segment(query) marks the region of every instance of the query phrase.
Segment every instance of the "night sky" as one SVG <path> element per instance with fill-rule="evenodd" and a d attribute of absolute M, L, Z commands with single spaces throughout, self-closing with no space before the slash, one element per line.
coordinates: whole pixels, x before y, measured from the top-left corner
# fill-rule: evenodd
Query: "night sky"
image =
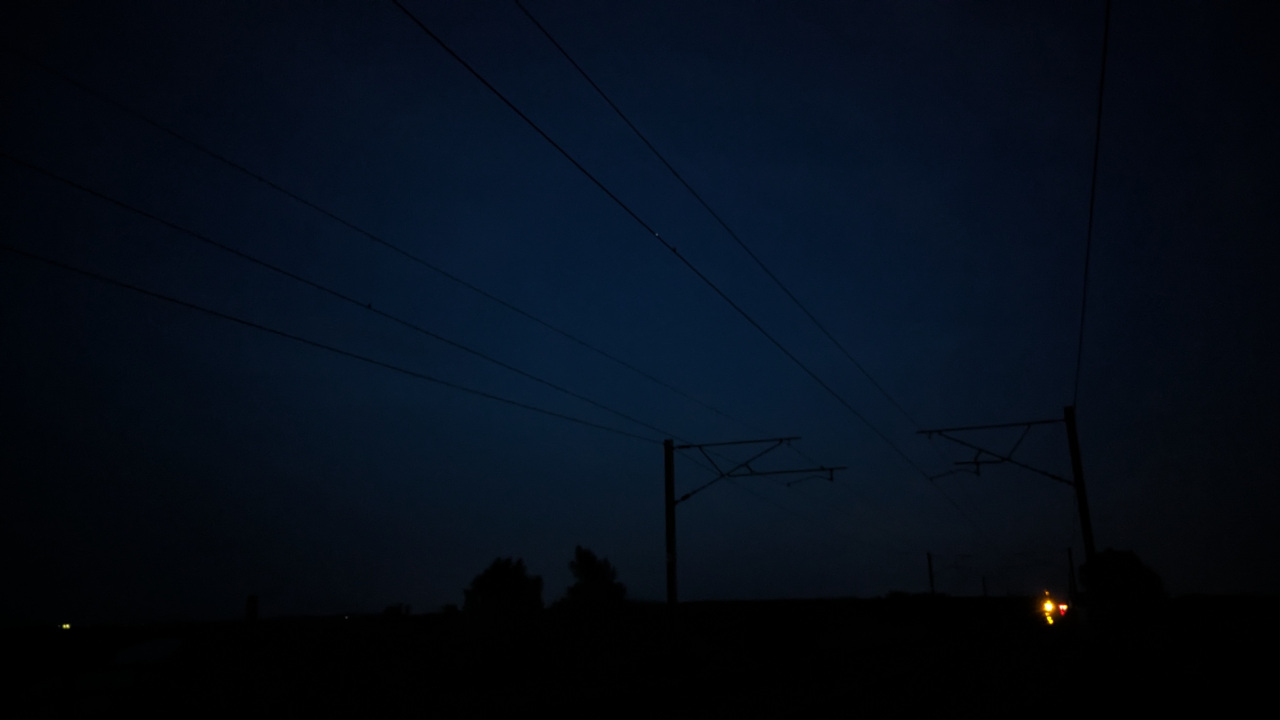
<path fill-rule="evenodd" d="M 6 3 L 0 77 L 0 460 L 5 622 L 235 618 L 255 593 L 264 616 L 378 611 L 395 602 L 426 611 L 462 601 L 462 588 L 497 556 L 517 556 L 544 579 L 547 603 L 563 595 L 575 544 L 610 559 L 634 599 L 664 598 L 662 439 L 692 444 L 799 435 L 751 466 L 759 471 L 842 465 L 833 482 L 805 475 L 722 480 L 678 506 L 681 600 L 861 596 L 927 591 L 926 553 L 932 553 L 938 591 L 957 595 L 1066 589 L 1067 547 L 1084 556 L 1070 487 L 1006 463 L 963 473 L 974 452 L 918 429 L 1059 418 L 1074 401 L 1098 547 L 1133 549 L 1176 593 L 1280 592 L 1277 335 L 1280 16 L 1270 3 L 1118 2 L 1112 7 L 1082 363 L 1076 375 L 1105 8 L 1104 2 L 526 1 L 527 8 L 758 258 L 866 371 L 860 371 L 687 191 L 513 2 L 407 0 L 405 6 L 617 198 L 616 202 L 391 2 L 67 2 Z M 963 434 L 1029 465 L 1069 478 L 1066 435 L 1061 424 Z M 677 453 L 676 486 L 681 495 L 716 477 L 700 454 Z M 359 228 L 358 232 L 214 157 L 215 153 Z M 719 464 L 749 458 L 759 447 L 722 447 Z"/>

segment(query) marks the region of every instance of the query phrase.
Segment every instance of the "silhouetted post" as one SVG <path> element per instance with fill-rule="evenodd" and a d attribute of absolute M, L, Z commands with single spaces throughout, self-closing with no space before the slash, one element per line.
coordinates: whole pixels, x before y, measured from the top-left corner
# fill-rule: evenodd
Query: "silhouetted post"
<path fill-rule="evenodd" d="M 930 594 L 931 596 L 935 594 L 935 588 L 933 568 L 932 557 L 931 552 L 926 552 L 927 559 Z"/>
<path fill-rule="evenodd" d="M 761 471 L 750 467 L 752 463 L 773 450 L 800 438 L 793 436 L 787 437 L 699 444 L 682 444 L 678 449 L 694 449 L 700 452 L 716 473 L 717 477 L 686 493 L 677 499 L 675 494 L 674 465 L 674 446 L 672 438 L 664 440 L 664 481 L 666 537 L 667 599 L 669 608 L 678 604 L 675 523 L 675 513 L 677 504 L 686 500 L 726 478 L 739 478 L 821 472 L 831 480 L 835 471 L 845 467 L 825 467 Z M 769 443 L 767 448 L 728 468 L 723 468 L 705 449 L 709 447 L 755 445 Z"/>
<path fill-rule="evenodd" d="M 1081 453 L 1079 445 L 1074 406 L 1065 406 L 1064 411 L 1064 419 L 1069 445 L 1073 475 L 1073 483 L 1075 490 L 1081 524 L 1083 540 L 1085 551 L 1085 561 L 1087 565 L 1093 562 L 1095 555 L 1095 549 L 1092 528 L 1082 467 Z"/>
<path fill-rule="evenodd" d="M 674 607 L 677 603 L 676 541 L 675 530 L 675 509 L 676 505 L 674 477 L 674 448 L 672 439 L 665 439 L 664 444 L 664 458 L 665 470 L 664 475 L 666 542 L 667 601 L 669 606 Z"/>

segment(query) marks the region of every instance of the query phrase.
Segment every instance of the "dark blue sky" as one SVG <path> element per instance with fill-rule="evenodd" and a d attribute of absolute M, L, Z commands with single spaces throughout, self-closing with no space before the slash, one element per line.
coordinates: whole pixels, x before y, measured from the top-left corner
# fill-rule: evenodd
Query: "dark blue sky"
<path fill-rule="evenodd" d="M 868 595 L 926 589 L 925 552 L 933 552 L 940 592 L 1026 592 L 1064 585 L 1067 546 L 1083 556 L 1070 488 L 1007 465 L 927 480 L 973 454 L 916 429 L 1058 417 L 1073 398 L 1104 3 L 527 2 L 529 9 L 768 266 L 910 415 L 898 411 L 806 318 L 660 164 L 512 2 L 409 2 L 410 10 L 877 429 L 872 430 L 797 366 L 391 3 L 23 3 L 5 10 L 0 132 L 3 244 L 401 368 L 644 437 L 615 434 L 455 390 L 159 300 L 7 251 L 0 252 L 3 527 L 10 617 L 113 619 L 233 617 L 251 592 L 268 615 L 373 610 L 398 601 L 426 609 L 461 600 L 462 587 L 496 556 L 520 556 L 558 598 L 577 543 L 611 559 L 636 599 L 663 597 L 662 438 L 709 442 L 798 434 L 758 469 L 844 464 L 835 481 L 725 480 L 678 507 L 682 599 Z M 1116 2 L 1112 20 L 1078 416 L 1098 546 L 1133 549 L 1177 592 L 1277 592 L 1275 405 L 1277 126 L 1277 12 L 1260 3 Z M 63 74 L 682 391 L 679 395 L 340 225 L 68 82 Z M 25 162 L 335 290 L 653 426 L 635 424 L 58 181 Z M 1071 470 L 1061 425 L 1029 432 L 1016 458 L 1064 476 Z M 678 457 L 677 488 L 684 493 L 713 477 L 693 456 Z M 965 436 L 1005 451 L 1019 439 L 1017 429 Z"/>

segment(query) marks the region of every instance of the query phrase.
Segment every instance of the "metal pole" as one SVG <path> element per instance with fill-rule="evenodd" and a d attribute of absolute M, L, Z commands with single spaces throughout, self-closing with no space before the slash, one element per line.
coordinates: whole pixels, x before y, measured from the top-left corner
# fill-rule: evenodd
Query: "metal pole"
<path fill-rule="evenodd" d="M 1064 418 L 1068 439 L 1071 458 L 1074 485 L 1080 519 L 1085 553 L 1085 565 L 1091 564 L 1095 556 L 1095 548 L 1086 490 L 1082 467 L 1082 463 L 1077 430 L 1074 405 L 1064 406 Z"/>

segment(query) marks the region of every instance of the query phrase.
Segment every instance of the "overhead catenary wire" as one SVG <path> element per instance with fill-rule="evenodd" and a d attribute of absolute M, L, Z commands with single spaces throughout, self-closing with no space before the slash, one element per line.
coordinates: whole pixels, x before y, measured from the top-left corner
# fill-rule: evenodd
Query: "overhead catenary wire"
<path fill-rule="evenodd" d="M 559 419 L 656 444 L 658 440 L 500 396 L 441 379 L 297 335 L 161 293 L 8 245 L 0 245 L 2 250 L 101 282 L 223 319 L 320 349 L 464 392 Z M 0 155 L 109 202 L 238 255 L 246 259 L 346 300 L 358 302 L 334 291 L 227 247 L 180 226 L 31 165 L 0 151 Z M 765 502 L 796 517 L 800 517 L 795 511 L 755 494 L 750 493 Z M 696 464 L 709 471 L 714 470 L 694 460 Z"/>
<path fill-rule="evenodd" d="M 661 444 L 659 440 L 508 398 L 453 382 L 288 332 L 132 284 L 103 274 L 88 270 L 5 244 L 0 244 L 0 249 L 36 261 L 111 285 L 268 333 L 335 354 L 370 364 L 421 380 L 547 416 L 654 444 Z"/>
<path fill-rule="evenodd" d="M 723 416 L 734 419 L 719 409 L 711 406 L 566 332 L 428 262 L 422 258 L 389 242 L 375 234 L 302 197 L 269 179 L 177 132 L 168 128 L 55 70 L 45 67 L 49 71 L 62 77 L 67 81 L 126 113 L 143 121 L 205 154 L 299 202 L 382 245 L 512 310 L 611 360 L 692 401 Z M 910 459 L 876 428 L 867 423 L 909 463 Z M 846 403 L 846 407 L 856 415 L 860 414 Z"/>
<path fill-rule="evenodd" d="M 213 159 L 291 199 L 381 246 L 496 304 L 533 322 L 577 345 L 711 412 L 740 424 L 745 424 L 717 406 L 710 404 L 595 345 L 454 274 L 414 253 L 306 198 L 238 162 L 122 103 L 110 96 L 60 71 L 24 54 L 16 53 L 25 60 L 125 114 L 162 132 Z"/>
<path fill-rule="evenodd" d="M 459 277 L 421 257 L 314 202 L 217 151 L 125 104 L 87 84 L 30 56 L 14 51 L 19 57 L 131 117 L 150 126 L 230 168 L 327 217 L 333 221 L 477 294 L 558 334 L 576 344 L 712 412 L 735 422 L 743 422 L 718 407 L 701 400 L 606 351 Z M 895 450 L 910 462 L 895 445 Z M 796 449 L 804 457 L 812 461 L 806 454 Z M 639 423 L 651 429 L 655 426 Z M 882 433 L 882 438 L 893 445 Z"/>
<path fill-rule="evenodd" d="M 922 428 L 918 422 L 817 318 L 747 244 L 727 222 L 666 158 L 621 109 L 528 9 L 520 0 L 515 0 L 515 4 L 617 115 L 668 171 L 695 199 L 733 240 L 756 264 L 790 300 L 846 358 L 918 431 Z M 945 458 L 936 446 L 931 446 L 941 457 Z M 796 450 L 801 456 L 811 460 L 804 453 Z M 937 478 L 937 473 L 925 477 Z"/>
<path fill-rule="evenodd" d="M 235 161 L 223 154 L 123 103 L 111 96 L 65 73 L 23 53 L 16 53 L 22 59 L 134 119 L 152 127 L 191 148 L 358 233 L 414 261 L 456 283 L 504 307 L 553 331 L 693 403 L 744 426 L 745 422 L 659 379 L 492 294 L 407 251 Z M 510 370 L 608 411 L 625 419 L 683 442 L 690 442 L 677 434 L 600 405 L 587 398 L 531 375 L 499 361 L 492 361 Z M 133 211 L 138 209 L 37 167 L 8 156 L 23 165 Z M 401 324 L 408 324 L 371 305 L 352 298 L 342 298 Z M 422 328 L 410 327 L 467 352 L 472 351 Z M 193 233 L 142 211 L 141 214 L 168 225 L 181 232 Z M 815 465 L 820 464 L 795 446 L 788 446 Z M 243 257 L 245 253 L 228 248 L 222 248 Z M 695 459 L 694 463 L 705 469 L 711 470 Z M 294 277 L 312 286 L 316 284 Z M 333 294 L 329 288 L 318 288 Z"/>
<path fill-rule="evenodd" d="M 635 424 L 666 436 L 676 437 L 672 432 L 618 410 L 456 341 L 320 283 L 309 279 L 243 251 L 220 242 L 208 236 L 94 189 L 59 175 L 0 150 L 0 157 L 121 208 L 151 220 L 220 250 L 325 293 L 370 313 L 383 317 L 411 330 L 581 401 Z"/>
<path fill-rule="evenodd" d="M 914 418 L 818 319 L 748 245 L 728 223 L 667 159 L 556 39 L 519 0 L 515 0 L 515 4 L 582 77 L 609 106 L 654 156 L 779 289 L 876 389 L 918 430 L 921 426 Z"/>
<path fill-rule="evenodd" d="M 930 476 L 891 439 L 773 336 L 667 240 L 545 131 L 437 35 L 399 0 L 391 1 L 427 36 L 474 77 L 550 145 L 643 229 L 669 251 L 688 269 L 813 380 L 890 447 L 927 482 L 933 484 Z M 960 511 L 954 500 L 947 496 L 952 505 Z"/>
<path fill-rule="evenodd" d="M 348 217 L 357 219 L 368 227 L 372 228 L 380 232 L 387 232 L 386 237 L 403 239 L 408 239 L 407 243 L 405 247 L 411 248 L 413 252 L 425 252 L 427 257 L 434 260 L 432 253 L 430 248 L 424 245 L 420 245 L 412 241 L 412 234 L 405 234 L 401 233 L 397 230 L 387 227 L 382 223 L 380 219 L 375 216 L 362 213 L 359 209 L 355 209 L 349 208 L 344 204 L 340 202 L 333 204 L 334 198 L 338 198 L 338 196 L 331 196 L 323 194 L 313 194 L 310 196 L 323 202 L 330 203 L 331 208 L 338 209 L 340 213 L 347 214 Z M 225 145 L 213 143 L 222 150 L 226 151 L 230 156 L 238 158 L 247 162 L 249 166 L 263 169 L 269 177 L 275 170 L 270 164 L 265 165 L 261 163 L 259 158 L 255 154 L 251 153 L 247 155 L 230 145 Z M 752 238 L 751 228 L 748 226 L 743 224 L 741 218 L 736 218 L 734 213 L 730 212 L 725 215 L 731 222 L 739 227 L 743 231 L 744 237 L 760 250 L 767 250 L 770 248 L 763 246 L 759 246 Z M 922 456 L 917 453 L 915 448 L 899 439 L 897 434 L 890 432 L 890 435 L 896 440 L 904 443 L 903 446 L 910 454 L 918 460 L 921 460 L 924 467 L 931 470 L 935 463 L 929 462 L 930 458 L 927 456 Z M 657 225 L 663 233 L 673 238 L 673 242 L 680 246 L 681 250 L 688 252 L 693 248 L 686 249 L 680 240 L 680 236 L 676 234 L 676 229 L 674 228 L 669 229 L 661 226 L 665 223 L 658 222 Z M 832 324 L 832 327 L 843 340 L 849 341 L 849 347 L 858 351 L 858 342 L 856 338 L 849 338 L 848 333 L 840 332 L 842 328 L 839 322 Z M 856 397 L 847 394 L 847 390 L 838 383 L 833 383 L 834 386 L 852 400 L 857 407 L 865 412 L 868 410 L 864 403 L 859 403 Z M 185 130 L 190 130 L 193 132 L 193 136 L 202 138 L 207 137 L 206 135 L 193 126 L 189 126 L 184 123 L 180 122 L 176 126 Z M 740 299 L 738 295 L 732 291 L 732 288 L 728 285 L 723 285 L 723 279 L 714 272 L 712 272 L 712 277 L 721 282 L 723 287 L 731 293 L 736 299 Z M 192 322 L 200 324 L 206 324 L 210 322 L 199 317 L 192 316 L 181 318 L 188 322 Z M 966 508 L 973 508 L 975 507 L 970 499 L 967 498 L 962 494 L 956 496 Z M 870 413 L 869 416 L 874 420 L 882 424 L 881 426 L 891 431 L 891 427 L 884 424 L 883 420 L 883 416 L 877 417 L 877 413 Z M 642 205 L 635 205 L 633 199 L 624 193 L 621 193 L 624 198 L 633 203 L 633 206 L 642 211 L 642 215 L 645 215 L 647 219 L 650 215 L 642 209 Z M 826 372 L 818 365 L 813 365 L 813 367 L 826 377 L 831 378 L 838 378 L 839 375 L 845 373 L 839 373 L 835 376 L 830 375 L 830 371 Z M 263 337 L 255 337 L 255 333 L 241 333 L 239 334 L 250 335 L 249 339 L 259 342 L 273 342 Z M 814 308 L 819 314 L 823 315 L 823 320 L 827 322 L 831 322 L 831 318 L 827 317 L 826 313 L 823 312 L 824 308 L 820 305 L 815 305 Z M 711 187 L 699 185 L 705 192 L 708 192 L 708 197 L 714 201 L 716 197 L 716 194 Z M 743 484 L 743 485 L 763 494 L 767 494 L 769 498 L 779 497 L 769 492 L 762 491 L 760 487 L 753 487 L 747 484 Z M 800 295 L 808 300 L 810 299 L 807 293 L 803 292 L 808 289 L 806 287 L 793 285 Z M 647 131 L 656 133 L 656 128 L 647 127 L 642 116 L 637 115 L 636 120 L 641 122 L 641 124 Z M 1100 221 L 1104 225 L 1099 229 L 1105 233 L 1105 207 L 1105 196 L 1102 210 L 1103 212 Z M 730 246 L 722 244 L 720 247 L 722 252 L 730 254 L 735 252 Z M 798 350 L 801 348 L 797 348 L 787 339 L 784 333 L 783 335 L 779 335 L 779 338 L 788 343 L 788 346 L 794 349 Z M 207 163 L 207 160 L 204 164 L 208 170 L 211 170 L 215 172 L 222 169 L 221 167 L 215 167 Z M 429 273 L 424 273 L 419 279 L 429 282 L 436 278 L 433 277 L 428 277 Z M 678 157 L 672 156 L 677 165 L 687 172 L 689 172 L 689 168 L 684 167 L 679 161 Z M 484 63 L 478 62 L 482 58 L 474 58 L 472 62 L 477 62 L 477 66 L 483 71 L 485 68 Z M 559 138 L 553 127 L 544 124 L 544 127 L 551 131 L 553 135 L 556 135 L 558 139 L 567 140 L 567 138 Z M 1069 333 L 1071 323 L 1064 323 L 1064 327 L 1060 327 L 1060 331 L 1065 331 Z M 1097 324 L 1097 316 L 1098 312 L 1097 307 L 1093 308 L 1095 322 L 1095 326 L 1090 326 L 1096 330 Z M 794 283 L 795 279 L 785 272 L 781 275 L 790 282 Z M 765 325 L 772 330 L 776 329 L 768 321 L 768 317 L 761 317 L 762 320 L 766 320 Z M 304 187 L 295 185 L 295 189 L 302 190 L 304 195 L 311 192 Z M 344 288 L 353 288 L 356 286 L 348 286 L 342 283 L 335 283 L 335 287 Z M 609 88 L 611 92 L 620 92 L 622 88 L 617 88 L 616 90 L 606 82 L 605 86 Z M 690 253 L 689 257 L 698 263 L 700 256 L 696 254 Z M 501 294 L 505 292 L 498 286 L 494 286 L 490 285 L 489 287 Z M 494 78 L 494 81 L 505 90 L 508 90 L 500 80 L 500 78 Z M 296 327 L 291 327 L 288 325 L 278 325 L 283 328 L 299 330 L 304 328 Z M 588 331 L 583 337 L 593 340 L 597 339 Z M 543 120 L 538 114 L 530 112 L 530 114 L 541 123 Z M 802 358 L 807 362 L 812 362 L 810 358 L 803 353 L 799 353 Z M 364 248 L 378 255 L 379 250 L 371 247 Z M 227 332 L 236 333 L 237 330 L 232 329 L 228 326 L 222 331 Z M 921 412 L 914 404 L 908 403 L 912 410 L 916 412 Z M 162 142 L 168 138 L 158 136 L 152 139 L 161 142 Z M 889 381 L 889 386 L 894 387 L 893 376 L 885 379 Z M 659 133 L 654 135 L 655 140 L 659 141 L 659 145 L 661 146 L 661 137 Z M 811 509 L 801 503 L 797 504 L 798 509 Z M 442 33 L 443 36 L 453 42 L 453 38 L 448 33 Z M 600 169 L 593 166 L 591 162 L 587 162 L 588 167 L 591 167 L 593 171 L 597 171 Z M 645 238 L 636 237 L 636 242 L 649 242 Z M 781 271 L 787 268 L 778 267 L 776 263 L 771 263 L 775 269 Z M 669 186 L 674 194 L 679 194 L 680 191 L 676 190 L 674 185 Z M 198 162 L 205 160 L 202 155 L 198 157 L 194 157 L 193 159 Z M 573 144 L 566 142 L 566 146 L 572 150 L 576 151 Z M 772 256 L 766 252 L 761 255 L 767 260 Z M 83 283 L 83 280 L 77 281 L 74 277 L 68 282 L 77 283 Z M 750 304 L 744 303 L 744 307 L 746 307 L 754 313 L 755 313 Z M 109 288 L 95 288 L 93 289 L 105 289 L 107 293 L 112 293 L 114 291 Z M 601 342 L 602 347 L 611 347 L 608 342 Z M 572 328 L 577 331 L 577 326 L 570 324 L 564 326 L 567 327 Z M 627 108 L 631 111 L 637 113 L 639 112 L 639 108 Z M 770 288 L 758 286 L 762 290 L 768 293 Z M 141 300 L 134 302 L 152 303 L 152 300 Z M 1095 293 L 1094 297 L 1095 307 L 1099 296 L 1099 295 Z M 243 316 L 258 319 L 260 319 L 251 314 L 246 314 Z M 619 95 L 617 100 L 621 101 L 625 100 L 625 96 Z M 607 182 L 609 182 L 607 175 L 602 174 L 601 177 Z M 715 266 L 709 266 L 705 268 L 712 271 L 715 271 Z M 163 310 L 167 307 L 156 302 L 155 305 L 160 305 L 160 309 Z M 559 321 L 562 319 L 549 314 L 547 317 L 551 317 Z M 430 366 L 424 367 L 419 366 L 419 369 L 431 370 Z M 286 350 L 290 349 L 289 343 L 283 343 Z M 460 401 L 469 403 L 470 398 L 465 398 L 460 400 Z M 690 175 L 691 180 L 697 181 L 697 177 L 694 175 Z M 458 46 L 461 51 L 466 52 L 465 46 Z M 634 429 L 620 423 L 616 423 L 622 427 L 626 427 L 629 429 Z M 543 7 L 534 3 L 534 9 L 537 9 Z M 364 294 L 364 293 L 358 291 L 355 293 L 358 297 Z M 870 367 L 874 370 L 876 366 L 876 363 L 871 363 Z M 984 520 L 984 528 L 990 528 L 990 526 Z M 512 98 L 520 102 L 518 96 L 513 95 Z M 508 297 L 518 300 L 518 296 L 514 296 L 508 295 Z M 423 386 L 419 389 L 431 390 L 431 388 Z M 179 151 L 187 149 L 179 146 L 176 146 Z M 357 346 L 352 349 L 369 349 L 368 347 L 362 348 Z M 601 81 L 608 81 L 607 77 L 601 77 Z M 354 368 L 358 375 L 361 368 Z M 286 176 L 276 176 L 280 179 L 286 179 Z M 33 243 L 33 247 L 40 247 L 38 243 Z M 306 350 L 302 353 L 309 354 L 312 351 Z M 412 362 L 408 364 L 410 367 L 417 364 Z M 725 207 L 717 203 L 717 208 L 721 208 Z M 123 299 L 128 300 L 134 299 L 131 297 L 126 297 Z M 314 336 L 318 339 L 325 339 L 324 337 Z M 327 357 L 322 354 L 315 353 L 321 355 L 321 359 Z M 573 38 L 565 37 L 566 42 Z M 106 109 L 104 108 L 98 110 L 98 112 L 102 112 Z M 204 227 L 201 225 L 193 225 L 193 227 Z M 949 486 L 946 490 L 954 492 Z M 449 267 L 449 263 L 445 262 L 445 267 Z M 550 338 L 545 338 L 547 341 L 554 341 Z M 147 106 L 154 111 L 154 106 Z M 1088 389 L 1086 386 L 1085 393 L 1087 396 Z M 385 359 L 396 359 L 382 356 Z M 370 374 L 379 375 L 376 371 Z M 477 92 L 484 92 L 477 88 L 476 88 Z M 375 303 L 378 301 L 375 295 L 374 299 Z M 572 48 L 574 47 L 571 43 L 568 47 Z M 590 58 L 582 57 L 584 61 Z M 670 151 L 670 149 L 664 147 L 664 150 Z M 18 261 L 25 263 L 28 261 L 22 260 Z M 115 291 L 115 294 L 122 294 L 118 291 Z M 823 488 L 812 488 L 815 490 L 819 490 Z M 621 356 L 626 357 L 625 351 Z M 158 117 L 165 117 L 161 113 Z M 413 389 L 413 385 L 409 385 L 410 389 Z M 512 395 L 512 397 L 521 397 L 517 395 Z M 299 352 L 298 348 L 292 351 Z M 553 20 L 555 18 L 546 18 L 549 20 Z M 212 305 L 212 307 L 220 307 L 217 305 Z M 345 361 L 337 361 L 340 363 L 345 363 Z M 585 161 L 587 158 L 580 156 Z M 502 352 L 497 354 L 502 357 Z M 429 14 L 423 16 L 429 18 Z M 553 23 L 552 28 L 557 27 Z M 548 405 L 548 407 L 554 407 L 554 405 Z M 444 61 L 442 56 L 439 60 Z M 282 209 L 288 210 L 289 208 L 286 207 Z M 124 277 L 129 280 L 128 276 L 122 276 Z M 475 403 L 478 405 L 482 405 L 482 403 Z M 587 67 L 592 67 L 589 63 Z M 446 70 L 451 69 L 446 66 Z M 523 128 L 518 128 L 518 130 L 523 130 Z M 356 238 L 351 238 L 351 240 L 356 240 Z M 179 294 L 184 294 L 186 293 L 179 292 Z M 610 421 L 606 420 L 607 425 Z M 431 6 L 422 6 L 425 8 Z M 651 251 L 656 248 L 650 248 Z M 58 278 L 61 279 L 66 280 L 66 278 Z M 529 306 L 531 309 L 535 306 Z M 176 310 L 173 312 L 182 312 Z M 652 447 L 647 445 L 643 447 Z M 747 272 L 751 272 L 750 270 L 746 270 Z M 758 279 L 762 280 L 765 278 L 760 278 Z M 777 298 L 777 300 L 781 300 L 781 298 Z M 410 317 L 414 314 L 410 313 Z M 211 321 L 216 323 L 219 321 Z M 845 368 L 846 372 L 849 368 Z M 787 428 L 785 429 L 789 430 L 792 428 Z M 625 101 L 623 106 L 626 106 Z M 285 184 L 288 184 L 287 179 Z M 432 323 L 428 322 L 429 326 Z M 534 329 L 530 328 L 531 332 Z M 697 390 L 696 386 L 693 389 Z M 431 50 L 431 48 L 427 48 L 426 49 Z M 232 180 L 236 179 L 234 176 Z M 681 199 L 677 197 L 676 200 Z M 1102 240 L 1106 239 L 1104 236 Z M 183 313 L 184 315 L 190 313 Z M 595 70 L 593 67 L 593 73 Z M 141 128 L 144 130 L 147 128 Z M 1085 148 L 1079 148 L 1082 150 Z M 336 231 L 338 228 L 334 228 Z M 389 254 L 387 257 L 391 257 Z M 409 263 L 403 263 L 406 265 Z M 282 344 L 277 342 L 276 344 Z M 488 98 L 480 98 L 484 99 Z"/>
<path fill-rule="evenodd" d="M 649 234 L 653 237 L 722 299 L 805 373 L 884 442 L 928 484 L 945 499 L 983 541 L 987 542 L 985 534 L 959 504 L 934 481 L 933 477 L 903 451 L 898 445 L 775 338 L 669 242 L 545 131 L 436 34 L 420 19 L 398 0 L 391 1 L 424 33 L 474 77 Z"/>

